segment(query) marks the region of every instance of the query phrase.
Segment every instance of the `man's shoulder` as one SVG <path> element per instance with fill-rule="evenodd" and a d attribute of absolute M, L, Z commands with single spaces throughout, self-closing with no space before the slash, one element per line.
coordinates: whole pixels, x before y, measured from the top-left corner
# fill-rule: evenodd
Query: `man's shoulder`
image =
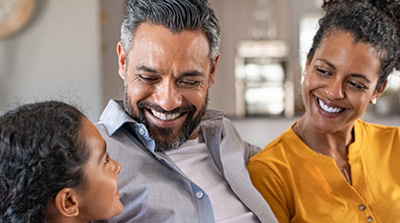
<path fill-rule="evenodd" d="M 206 121 L 216 119 L 223 119 L 225 117 L 225 113 L 227 113 L 223 110 L 215 109 L 207 109 L 202 119 L 204 121 Z"/>
<path fill-rule="evenodd" d="M 226 112 L 222 110 L 214 109 L 208 109 L 203 117 L 202 122 L 201 124 L 202 128 L 223 129 L 227 128 L 231 129 L 232 127 L 233 129 L 235 128 L 233 124 L 230 119 L 228 119 L 225 115 Z"/>

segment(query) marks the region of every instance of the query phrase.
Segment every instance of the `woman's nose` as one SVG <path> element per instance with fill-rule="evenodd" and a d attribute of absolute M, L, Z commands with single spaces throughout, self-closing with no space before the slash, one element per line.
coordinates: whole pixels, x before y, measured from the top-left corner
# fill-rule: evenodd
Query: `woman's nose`
<path fill-rule="evenodd" d="M 327 94 L 328 98 L 333 99 L 340 99 L 344 98 L 344 95 L 342 83 L 339 81 L 334 81 L 334 82 L 329 84 L 329 85 L 325 87 L 325 93 Z"/>

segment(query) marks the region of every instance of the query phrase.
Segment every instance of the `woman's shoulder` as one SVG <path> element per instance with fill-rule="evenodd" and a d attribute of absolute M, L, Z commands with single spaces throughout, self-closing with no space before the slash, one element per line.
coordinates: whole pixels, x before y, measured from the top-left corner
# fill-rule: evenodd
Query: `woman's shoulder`
<path fill-rule="evenodd" d="M 359 119 L 358 121 L 357 119 L 355 126 L 355 130 L 356 134 L 365 139 L 369 139 L 373 141 L 377 141 L 389 143 L 400 142 L 400 127 L 398 126 L 393 126 L 378 124 L 367 122 L 364 121 Z"/>
<path fill-rule="evenodd" d="M 298 144 L 302 142 L 294 132 L 291 127 L 284 132 L 268 144 L 257 154 L 253 157 L 253 160 L 270 160 L 281 159 L 291 152 L 293 148 L 298 146 Z"/>
<path fill-rule="evenodd" d="M 371 122 L 367 122 L 360 119 L 359 118 L 356 122 L 356 125 L 361 126 L 359 127 L 366 131 L 386 132 L 398 132 L 400 131 L 400 127 L 398 126 L 394 126 L 379 124 Z"/>

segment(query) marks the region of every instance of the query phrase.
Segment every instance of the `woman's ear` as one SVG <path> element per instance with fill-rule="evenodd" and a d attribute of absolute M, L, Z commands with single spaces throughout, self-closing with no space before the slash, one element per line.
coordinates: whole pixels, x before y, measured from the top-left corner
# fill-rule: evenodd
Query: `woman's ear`
<path fill-rule="evenodd" d="M 375 94 L 374 94 L 376 99 L 378 99 L 386 88 L 387 86 L 387 81 L 388 80 L 384 81 L 379 89 L 377 89 Z"/>
<path fill-rule="evenodd" d="M 58 211 L 62 216 L 67 217 L 75 217 L 79 215 L 78 201 L 78 197 L 76 193 L 73 189 L 69 188 L 64 188 L 58 192 L 55 198 L 55 205 Z"/>
<path fill-rule="evenodd" d="M 376 89 L 376 90 L 372 97 L 370 101 L 370 104 L 376 104 L 376 103 L 378 99 L 386 88 L 387 86 L 387 79 L 386 81 L 382 83 L 381 87 L 378 89 Z"/>

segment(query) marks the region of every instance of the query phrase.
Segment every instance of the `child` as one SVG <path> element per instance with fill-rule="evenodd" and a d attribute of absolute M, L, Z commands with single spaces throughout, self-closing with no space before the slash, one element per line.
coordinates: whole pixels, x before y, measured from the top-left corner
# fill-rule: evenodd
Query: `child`
<path fill-rule="evenodd" d="M 79 110 L 65 103 L 54 101 L 43 102 L 23 105 L 0 116 L 0 222 L 18 223 L 49 222 L 88 222 L 93 220 L 110 218 L 121 213 L 123 209 L 117 189 L 117 181 L 116 177 L 120 171 L 120 164 L 107 156 L 105 142 L 95 127 Z"/>

